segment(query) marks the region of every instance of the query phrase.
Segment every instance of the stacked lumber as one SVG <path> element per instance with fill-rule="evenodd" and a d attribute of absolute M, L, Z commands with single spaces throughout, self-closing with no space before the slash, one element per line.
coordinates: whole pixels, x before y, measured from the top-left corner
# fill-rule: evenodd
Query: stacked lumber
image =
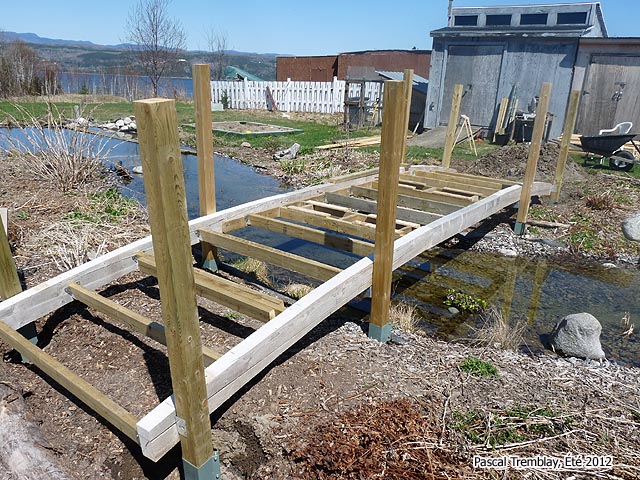
<path fill-rule="evenodd" d="M 381 143 L 381 136 L 376 136 L 355 138 L 353 139 L 337 140 L 330 144 L 322 145 L 314 147 L 319 150 L 325 150 L 341 148 L 348 147 L 354 148 L 370 146 L 377 145 Z M 408 134 L 407 138 L 411 138 L 413 136 Z"/>

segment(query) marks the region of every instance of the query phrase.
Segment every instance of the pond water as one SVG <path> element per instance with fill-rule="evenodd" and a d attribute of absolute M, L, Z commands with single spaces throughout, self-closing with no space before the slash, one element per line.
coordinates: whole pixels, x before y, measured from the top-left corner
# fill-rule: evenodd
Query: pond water
<path fill-rule="evenodd" d="M 624 364 L 640 366 L 640 343 L 637 336 L 625 337 L 622 319 L 627 311 L 633 323 L 640 327 L 640 272 L 637 268 L 605 268 L 596 263 L 582 264 L 572 261 L 537 259 L 508 258 L 497 255 L 459 250 L 435 249 L 411 261 L 394 275 L 394 295 L 416 306 L 423 330 L 445 339 L 471 338 L 477 325 L 471 316 L 462 314 L 452 315 L 444 304 L 448 288 L 452 288 L 486 300 L 512 322 L 526 322 L 525 338 L 528 348 L 540 351 L 543 347 L 540 336 L 551 331 L 555 323 L 570 313 L 590 312 L 603 324 L 602 343 L 607 356 Z M 256 172 L 253 168 L 226 157 L 215 156 L 217 205 L 219 210 L 257 199 L 287 191 L 276 179 Z M 297 254 L 343 268 L 357 261 L 357 257 L 330 248 L 250 227 L 234 234 Z M 101 138 L 100 142 L 109 152 L 107 165 L 119 162 L 130 170 L 141 164 L 138 144 L 117 139 Z M 183 169 L 185 177 L 189 218 L 198 217 L 197 158 L 193 155 L 183 155 Z M 121 187 L 121 193 L 145 203 L 143 178 L 135 174 L 130 183 Z M 16 138 L 22 135 L 20 128 L 5 132 Z M 0 129 L 0 148 L 6 144 Z"/>

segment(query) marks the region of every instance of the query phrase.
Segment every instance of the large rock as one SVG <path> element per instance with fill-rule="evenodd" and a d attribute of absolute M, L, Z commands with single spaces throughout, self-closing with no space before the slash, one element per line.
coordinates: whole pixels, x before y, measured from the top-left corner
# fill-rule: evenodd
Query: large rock
<path fill-rule="evenodd" d="M 588 313 L 570 314 L 558 322 L 549 336 L 549 343 L 553 350 L 564 355 L 569 356 L 590 359 L 604 359 L 605 355 L 602 349 L 600 341 L 600 336 L 602 328 L 600 322 L 592 315 Z"/>
<path fill-rule="evenodd" d="M 640 241 L 640 214 L 637 214 L 628 218 L 623 222 L 622 226 L 622 230 L 625 237 L 630 240 L 635 241 Z"/>

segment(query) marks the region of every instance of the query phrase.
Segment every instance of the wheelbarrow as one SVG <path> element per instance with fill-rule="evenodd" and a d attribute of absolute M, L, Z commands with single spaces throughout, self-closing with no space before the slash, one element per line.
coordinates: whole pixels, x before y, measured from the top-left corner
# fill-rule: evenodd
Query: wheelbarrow
<path fill-rule="evenodd" d="M 610 168 L 614 170 L 631 171 L 636 161 L 632 152 L 620 148 L 630 141 L 636 150 L 640 155 L 640 149 L 633 139 L 639 134 L 629 133 L 624 134 L 607 135 L 589 136 L 581 136 L 580 138 L 582 149 L 586 152 L 602 156 L 601 162 L 608 158 Z"/>

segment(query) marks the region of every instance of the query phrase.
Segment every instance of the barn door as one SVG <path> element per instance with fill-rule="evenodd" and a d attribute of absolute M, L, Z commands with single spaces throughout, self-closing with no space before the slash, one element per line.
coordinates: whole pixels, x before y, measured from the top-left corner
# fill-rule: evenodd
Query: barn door
<path fill-rule="evenodd" d="M 471 124 L 481 126 L 489 126 L 493 117 L 496 100 L 502 60 L 503 46 L 497 45 L 451 45 L 448 49 L 440 121 L 441 126 L 448 124 L 454 84 L 464 84 L 460 113 L 469 116 Z"/>
<path fill-rule="evenodd" d="M 597 135 L 601 129 L 611 128 L 620 122 L 633 121 L 635 131 L 640 127 L 640 100 L 637 94 L 640 89 L 640 56 L 627 56 L 593 55 L 583 93 L 578 125 L 578 131 L 584 135 Z"/>

